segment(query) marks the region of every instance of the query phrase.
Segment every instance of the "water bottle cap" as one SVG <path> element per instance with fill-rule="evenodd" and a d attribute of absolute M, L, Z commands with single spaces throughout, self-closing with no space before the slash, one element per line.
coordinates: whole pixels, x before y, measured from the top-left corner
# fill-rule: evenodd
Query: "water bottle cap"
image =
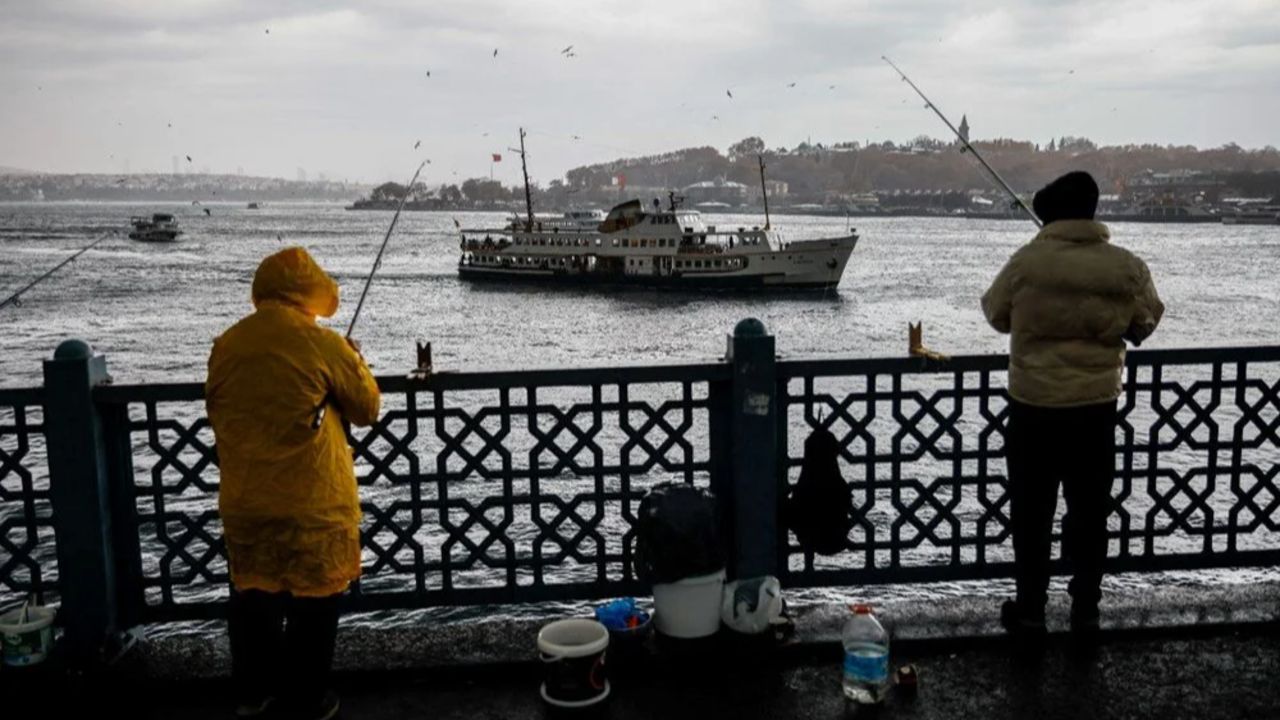
<path fill-rule="evenodd" d="M 873 614 L 873 610 L 872 605 L 866 603 L 850 604 L 850 609 L 856 614 Z"/>

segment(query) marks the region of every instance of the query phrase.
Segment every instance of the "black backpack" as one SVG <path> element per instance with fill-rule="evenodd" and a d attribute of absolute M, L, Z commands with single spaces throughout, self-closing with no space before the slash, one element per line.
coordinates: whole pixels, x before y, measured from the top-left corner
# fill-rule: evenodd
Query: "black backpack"
<path fill-rule="evenodd" d="M 818 427 L 806 439 L 800 476 L 783 509 L 784 523 L 796 536 L 804 550 L 820 554 L 836 554 L 846 549 L 848 534 L 853 525 L 853 510 L 850 492 L 841 474 L 838 461 L 840 448 L 837 439 L 828 429 Z"/>
<path fill-rule="evenodd" d="M 685 578 L 709 574 L 725 568 L 725 563 L 715 497 L 709 490 L 678 482 L 664 482 L 654 486 L 642 499 L 636 524 L 636 546 L 634 560 L 639 580 L 651 583 L 671 583 Z"/>

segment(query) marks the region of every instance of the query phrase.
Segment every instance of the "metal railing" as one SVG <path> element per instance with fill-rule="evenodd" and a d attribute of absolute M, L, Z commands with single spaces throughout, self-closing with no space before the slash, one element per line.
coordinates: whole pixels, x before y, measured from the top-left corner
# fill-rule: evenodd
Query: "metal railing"
<path fill-rule="evenodd" d="M 780 361 L 762 327 L 745 322 L 734 335 L 726 362 L 659 366 L 441 374 L 426 381 L 380 377 L 385 412 L 374 426 L 351 433 L 363 512 L 364 576 L 350 595 L 349 608 L 362 610 L 582 599 L 643 593 L 633 563 L 637 507 L 650 486 L 668 480 L 711 486 L 721 503 L 731 574 L 777 574 L 788 587 L 1009 577 L 1012 569 L 1003 455 L 1006 357 Z M 131 624 L 215 617 L 224 613 L 228 572 L 216 504 L 218 477 L 213 434 L 204 415 L 202 385 L 113 385 L 105 382 L 105 360 L 61 351 L 45 367 L 45 388 L 0 391 L 0 600 L 58 586 L 70 641 L 89 653 L 111 632 Z M 1280 347 L 1131 352 L 1117 433 L 1117 472 L 1110 523 L 1110 569 L 1126 571 L 1280 565 Z M 854 500 L 856 523 L 841 554 L 819 558 L 805 552 L 779 523 L 777 508 L 799 473 L 804 437 L 814 426 L 828 427 L 840 441 L 842 471 Z"/>

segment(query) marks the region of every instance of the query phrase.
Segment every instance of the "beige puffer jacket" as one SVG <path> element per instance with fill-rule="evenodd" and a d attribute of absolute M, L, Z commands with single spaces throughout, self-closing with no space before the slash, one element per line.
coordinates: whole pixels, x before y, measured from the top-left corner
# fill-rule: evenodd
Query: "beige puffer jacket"
<path fill-rule="evenodd" d="M 1164 311 L 1146 264 L 1130 252 L 1110 244 L 1107 226 L 1090 220 L 1065 220 L 1047 224 L 1032 241 L 1015 252 L 980 301 L 987 319 L 997 331 L 1011 333 L 1009 392 L 1014 399 L 1036 406 L 1065 407 L 1107 402 L 1120 396 L 1126 339 L 1137 345 L 1153 332 Z"/>

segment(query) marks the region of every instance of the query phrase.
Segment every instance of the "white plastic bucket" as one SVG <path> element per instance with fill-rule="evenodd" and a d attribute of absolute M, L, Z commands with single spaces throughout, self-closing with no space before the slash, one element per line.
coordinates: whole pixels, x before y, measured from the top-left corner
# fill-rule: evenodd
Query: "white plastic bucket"
<path fill-rule="evenodd" d="M 669 637 L 690 639 L 711 636 L 719 630 L 721 619 L 721 604 L 725 572 L 721 570 L 711 574 L 687 578 L 672 583 L 654 584 L 653 591 L 655 610 L 654 620 L 659 632 Z"/>
<path fill-rule="evenodd" d="M 537 637 L 537 644 L 545 672 L 540 696 L 549 704 L 564 708 L 579 708 L 593 705 L 607 698 L 610 692 L 605 663 L 605 656 L 609 641 L 609 633 L 604 625 L 594 620 L 578 619 L 566 619 L 550 623 L 542 628 Z"/>
<path fill-rule="evenodd" d="M 3 646 L 3 663 L 12 666 L 27 666 L 43 662 L 51 651 L 53 643 L 53 630 L 52 625 L 55 615 L 55 609 L 42 606 L 27 606 L 26 611 L 26 622 L 23 621 L 23 608 L 19 606 L 0 615 L 0 640 Z"/>

